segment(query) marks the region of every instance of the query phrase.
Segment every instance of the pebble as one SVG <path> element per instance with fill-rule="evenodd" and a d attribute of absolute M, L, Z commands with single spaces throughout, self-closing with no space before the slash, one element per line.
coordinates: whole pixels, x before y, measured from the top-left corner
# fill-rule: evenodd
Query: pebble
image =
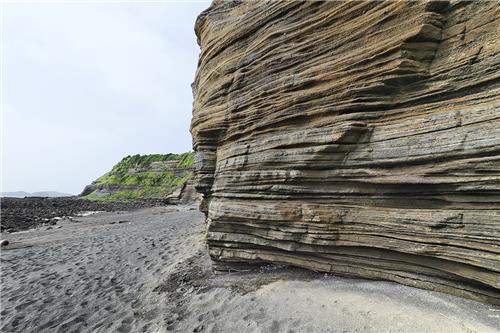
<path fill-rule="evenodd" d="M 5 240 L 1 240 L 0 242 L 0 246 L 4 247 L 5 246 L 9 245 L 10 242 L 9 241 L 4 239 Z"/>

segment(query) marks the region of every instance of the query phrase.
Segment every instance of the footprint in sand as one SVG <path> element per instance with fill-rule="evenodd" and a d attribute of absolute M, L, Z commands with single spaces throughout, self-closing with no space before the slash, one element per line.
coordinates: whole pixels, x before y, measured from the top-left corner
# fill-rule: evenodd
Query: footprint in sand
<path fill-rule="evenodd" d="M 92 330 L 93 332 L 98 330 L 103 324 L 104 323 L 100 322 L 98 323 L 92 327 Z"/>
<path fill-rule="evenodd" d="M 8 300 L 8 302 L 16 302 L 20 297 L 20 295 L 18 295 L 16 296 L 10 297 Z"/>
<path fill-rule="evenodd" d="M 64 333 L 69 331 L 69 328 L 76 325 L 80 326 L 81 325 L 84 323 L 87 317 L 87 315 L 85 314 L 83 314 L 76 317 L 65 322 L 59 326 L 58 332 Z"/>
<path fill-rule="evenodd" d="M 48 297 L 48 298 L 43 299 L 43 301 L 41 301 L 45 304 L 48 304 L 53 302 L 54 299 L 52 297 Z"/>
<path fill-rule="evenodd" d="M 112 305 L 108 305 L 103 309 L 108 312 L 112 312 L 114 311 L 114 307 Z"/>
<path fill-rule="evenodd" d="M 132 309 L 136 309 L 140 307 L 141 302 L 137 300 L 136 300 L 131 303 L 131 307 Z"/>
<path fill-rule="evenodd" d="M 123 293 L 124 289 L 124 287 L 122 286 L 115 286 L 114 289 L 116 293 Z"/>
<path fill-rule="evenodd" d="M 27 307 L 37 302 L 35 300 L 31 300 L 26 302 L 25 302 L 18 305 L 14 308 L 17 311 L 22 311 Z"/>
<path fill-rule="evenodd" d="M 117 332 L 124 333 L 132 332 L 130 331 L 132 330 L 130 325 L 125 324 L 121 324 L 117 329 Z"/>

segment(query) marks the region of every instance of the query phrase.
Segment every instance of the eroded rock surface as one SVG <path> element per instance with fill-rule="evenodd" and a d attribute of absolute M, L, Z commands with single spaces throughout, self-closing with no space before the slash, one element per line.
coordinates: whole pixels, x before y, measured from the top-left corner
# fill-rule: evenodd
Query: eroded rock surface
<path fill-rule="evenodd" d="M 417 287 L 446 292 L 486 302 L 500 304 L 500 83 L 500 6 L 498 2 L 435 2 L 301 2 L 297 1 L 235 2 L 214 1 L 199 17 L 196 26 L 201 53 L 193 89 L 195 97 L 191 130 L 196 154 L 195 179 L 198 191 L 204 194 L 202 208 L 207 215 L 209 251 L 217 269 L 221 270 L 265 262 L 288 264 L 336 274 L 390 280 Z"/>

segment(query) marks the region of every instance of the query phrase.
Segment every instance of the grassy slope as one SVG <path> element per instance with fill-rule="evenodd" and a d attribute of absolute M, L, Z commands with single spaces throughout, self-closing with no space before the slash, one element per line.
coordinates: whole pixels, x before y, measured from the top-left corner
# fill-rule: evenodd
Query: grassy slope
<path fill-rule="evenodd" d="M 108 201 L 125 200 L 130 200 L 148 197 L 164 197 L 170 194 L 179 186 L 186 182 L 192 176 L 191 172 L 187 171 L 180 176 L 175 176 L 173 172 L 167 170 L 161 173 L 152 171 L 148 169 L 152 162 L 163 161 L 177 161 L 176 168 L 183 168 L 191 167 L 193 163 L 193 152 L 179 154 L 168 154 L 164 155 L 160 154 L 127 156 L 120 161 L 113 169 L 96 180 L 92 185 L 134 185 L 140 187 L 137 189 L 129 190 L 125 189 L 106 195 L 97 195 L 95 191 L 84 197 L 91 200 L 104 200 Z M 131 174 L 127 171 L 132 168 L 145 170 Z"/>

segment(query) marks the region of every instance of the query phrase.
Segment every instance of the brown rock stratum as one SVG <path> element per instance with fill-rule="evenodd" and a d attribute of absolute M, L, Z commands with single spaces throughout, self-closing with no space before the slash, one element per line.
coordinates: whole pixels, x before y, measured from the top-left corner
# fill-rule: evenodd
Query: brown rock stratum
<path fill-rule="evenodd" d="M 197 19 L 196 30 L 201 51 L 196 78 L 193 84 L 194 99 L 192 132 L 196 161 L 197 190 L 205 195 L 202 205 L 208 223 L 207 240 L 215 269 L 224 270 L 269 262 L 293 265 L 336 274 L 393 281 L 412 286 L 445 292 L 500 305 L 500 3 L 495 1 L 461 2 L 301 2 L 297 1 L 235 2 L 214 1 Z"/>

